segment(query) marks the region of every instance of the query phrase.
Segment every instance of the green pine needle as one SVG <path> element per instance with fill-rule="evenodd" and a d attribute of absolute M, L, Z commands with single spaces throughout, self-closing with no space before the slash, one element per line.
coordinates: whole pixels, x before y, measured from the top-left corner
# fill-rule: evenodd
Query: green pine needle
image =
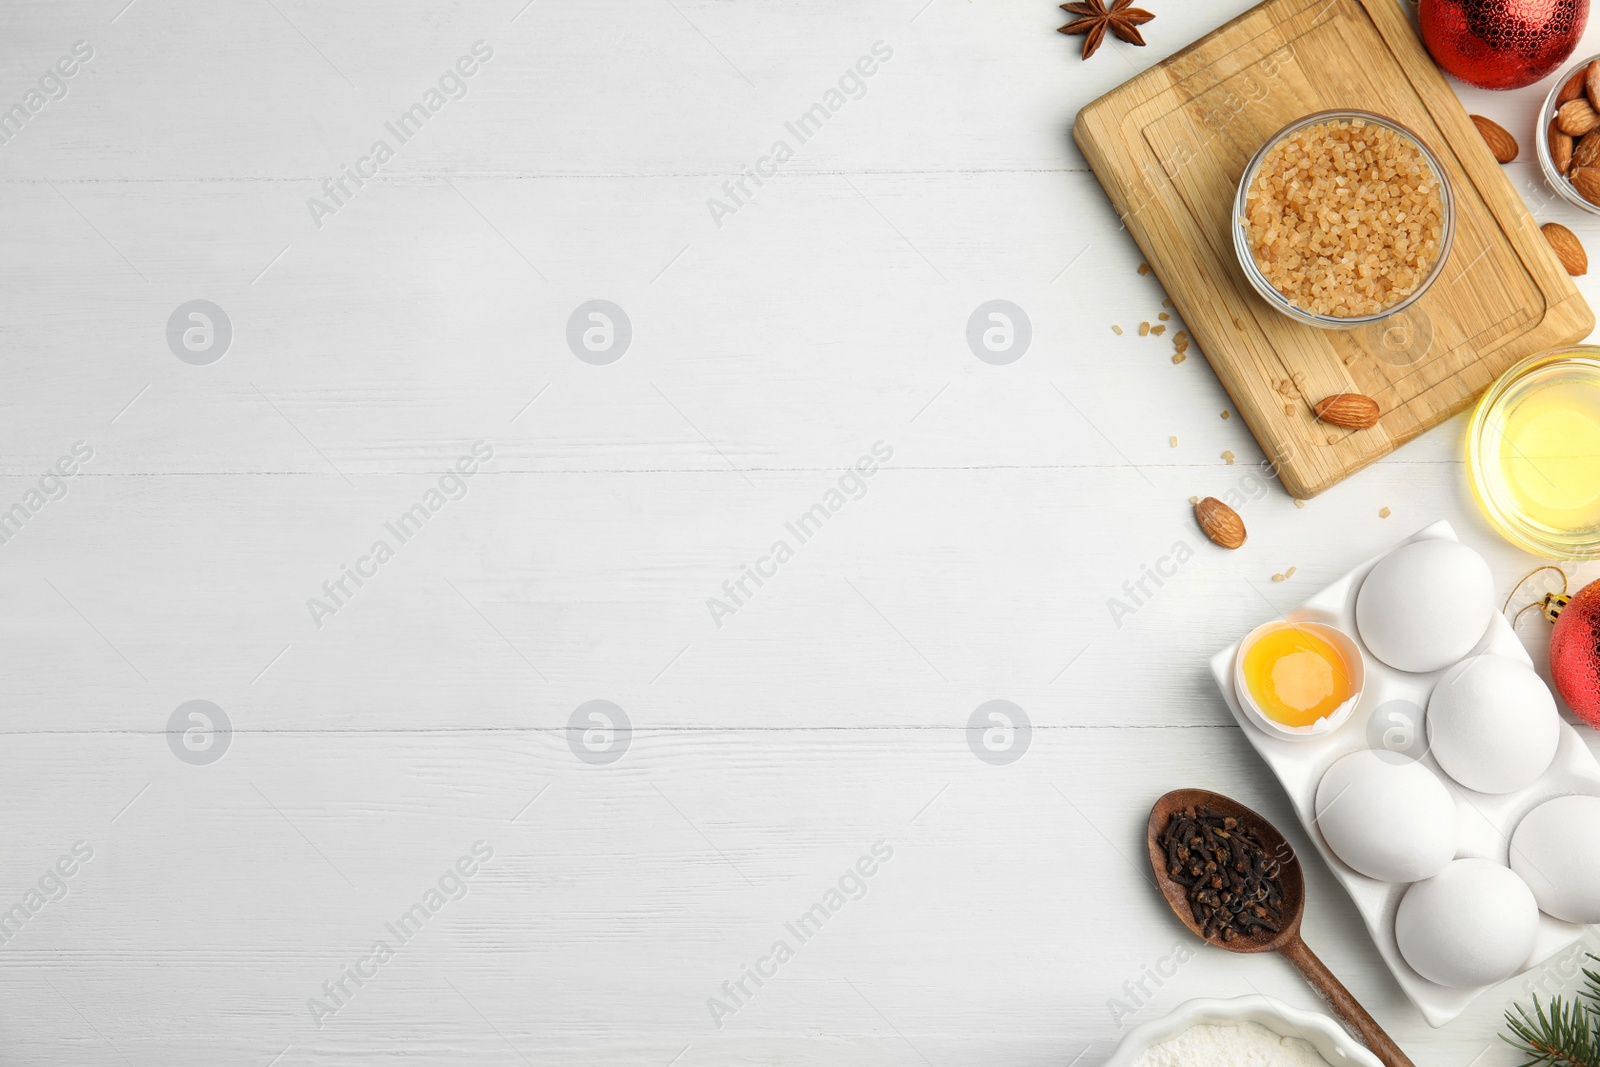
<path fill-rule="evenodd" d="M 1600 972 L 1584 969 L 1587 988 L 1571 1000 L 1559 996 L 1552 998 L 1547 1008 L 1535 995 L 1532 1014 L 1520 1005 L 1505 1014 L 1508 1033 L 1501 1038 L 1527 1057 L 1520 1067 L 1600 1067 Z M 1600 962 L 1600 958 L 1591 954 L 1589 958 Z"/>
<path fill-rule="evenodd" d="M 1582 995 L 1600 1007 L 1600 973 L 1586 968 L 1583 972 L 1586 978 L 1587 988 Z M 1589 954 L 1590 959 L 1600 962 L 1600 957 Z"/>

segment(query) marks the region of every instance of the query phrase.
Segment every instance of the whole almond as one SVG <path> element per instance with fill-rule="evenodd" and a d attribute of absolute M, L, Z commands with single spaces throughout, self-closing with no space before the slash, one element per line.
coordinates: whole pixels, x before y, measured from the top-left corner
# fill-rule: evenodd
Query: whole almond
<path fill-rule="evenodd" d="M 1381 412 L 1378 403 L 1370 397 L 1355 393 L 1344 393 L 1330 396 L 1317 403 L 1314 409 L 1316 418 L 1325 423 L 1347 429 L 1358 430 L 1371 428 L 1378 423 Z"/>
<path fill-rule="evenodd" d="M 1592 106 L 1600 110 L 1600 63 L 1592 63 L 1586 68 L 1585 87 L 1585 93 Z"/>
<path fill-rule="evenodd" d="M 1569 181 L 1581 197 L 1600 207 L 1600 168 L 1574 168 L 1569 175 Z"/>
<path fill-rule="evenodd" d="M 1242 520 L 1235 510 L 1214 497 L 1207 497 L 1195 503 L 1195 514 L 1202 531 L 1213 543 L 1230 550 L 1238 549 L 1246 542 L 1247 534 Z"/>
<path fill-rule="evenodd" d="M 1590 103 L 1586 97 L 1581 97 L 1561 106 L 1556 117 L 1560 129 L 1571 136 L 1580 137 L 1600 126 L 1600 114 Z"/>
<path fill-rule="evenodd" d="M 1579 238 L 1568 228 L 1558 223 L 1550 222 L 1543 225 L 1541 229 L 1544 235 L 1569 275 L 1580 276 L 1586 274 L 1588 264 L 1586 252 Z"/>
<path fill-rule="evenodd" d="M 1548 132 L 1551 159 L 1559 174 L 1566 175 L 1571 168 L 1575 142 L 1573 138 L 1560 130 L 1556 121 L 1552 120 Z"/>
<path fill-rule="evenodd" d="M 1576 71 L 1563 86 L 1557 97 L 1556 103 L 1559 106 L 1576 99 L 1586 91 L 1586 79 L 1594 64 L 1590 64 Z"/>
<path fill-rule="evenodd" d="M 1577 140 L 1573 150 L 1571 167 L 1594 167 L 1600 164 L 1600 128 Z"/>
<path fill-rule="evenodd" d="M 1512 134 L 1493 120 L 1481 115 L 1470 115 L 1471 119 L 1498 162 L 1503 164 L 1513 162 L 1520 152 L 1518 143 Z"/>

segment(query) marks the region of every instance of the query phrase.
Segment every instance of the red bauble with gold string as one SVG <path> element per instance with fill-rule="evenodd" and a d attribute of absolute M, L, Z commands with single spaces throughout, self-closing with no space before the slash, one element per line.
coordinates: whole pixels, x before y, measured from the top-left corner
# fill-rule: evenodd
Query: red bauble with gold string
<path fill-rule="evenodd" d="M 1552 676 L 1563 699 L 1583 721 L 1600 729 L 1600 582 L 1593 582 L 1567 600 L 1566 596 L 1553 594 L 1545 598 L 1544 611 L 1556 621 L 1551 637 L 1550 656 Z"/>

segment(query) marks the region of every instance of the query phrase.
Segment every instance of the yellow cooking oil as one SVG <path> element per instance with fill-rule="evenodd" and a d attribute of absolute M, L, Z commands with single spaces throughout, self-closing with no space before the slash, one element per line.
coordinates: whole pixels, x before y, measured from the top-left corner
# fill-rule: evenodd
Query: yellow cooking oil
<path fill-rule="evenodd" d="M 1489 394 L 1474 421 L 1471 446 L 1475 487 L 1489 517 L 1508 538 L 1547 556 L 1600 556 L 1600 359 L 1569 352 L 1561 357 L 1544 357 L 1516 367 Z"/>

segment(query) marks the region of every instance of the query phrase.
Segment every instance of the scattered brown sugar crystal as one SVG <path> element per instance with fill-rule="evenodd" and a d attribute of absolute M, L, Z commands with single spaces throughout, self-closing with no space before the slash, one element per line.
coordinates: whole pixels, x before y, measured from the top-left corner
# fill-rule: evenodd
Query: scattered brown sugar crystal
<path fill-rule="evenodd" d="M 1379 516 L 1380 518 L 1385 519 L 1389 518 L 1392 513 L 1389 507 L 1386 506 L 1380 509 Z"/>
<path fill-rule="evenodd" d="M 1149 274 L 1151 269 L 1147 262 L 1141 262 L 1138 268 L 1139 275 L 1144 276 Z"/>
<path fill-rule="evenodd" d="M 1122 335 L 1124 331 L 1120 325 L 1113 324 L 1111 328 L 1116 335 Z"/>
<path fill-rule="evenodd" d="M 1164 311 L 1158 314 L 1158 319 L 1163 322 L 1170 321 L 1171 315 Z"/>
<path fill-rule="evenodd" d="M 1231 412 L 1227 410 L 1223 410 L 1220 417 L 1224 420 L 1228 420 L 1231 416 Z"/>
<path fill-rule="evenodd" d="M 1139 336 L 1149 336 L 1151 329 L 1151 325 L 1147 320 L 1146 322 L 1142 322 L 1139 328 Z"/>
<path fill-rule="evenodd" d="M 1166 298 L 1168 299 L 1163 299 L 1162 304 L 1162 308 L 1169 308 L 1173 307 L 1173 303 L 1170 298 Z"/>
<path fill-rule="evenodd" d="M 1178 438 L 1175 436 L 1171 436 L 1169 439 L 1169 443 L 1170 447 L 1174 448 L 1178 448 Z"/>
<path fill-rule="evenodd" d="M 1304 509 L 1306 505 L 1305 501 L 1297 498 L 1294 501 L 1295 506 L 1300 509 Z"/>
<path fill-rule="evenodd" d="M 1233 465 L 1236 458 L 1235 454 L 1230 449 L 1221 453 L 1221 458 L 1229 465 Z"/>
<path fill-rule="evenodd" d="M 1293 577 L 1297 570 L 1296 566 L 1290 566 L 1285 573 L 1285 578 L 1286 580 Z"/>
<path fill-rule="evenodd" d="M 1172 362 L 1175 364 L 1181 364 L 1187 359 L 1187 355 L 1183 351 L 1178 351 L 1172 357 Z"/>
<path fill-rule="evenodd" d="M 1248 194 L 1245 223 L 1254 261 L 1269 283 L 1298 308 L 1324 316 L 1350 318 L 1380 313 L 1407 298 L 1424 282 L 1437 260 L 1445 231 L 1445 208 L 1438 179 L 1417 144 L 1393 130 L 1358 119 L 1329 121 L 1301 129 L 1279 143 L 1265 158 Z"/>
<path fill-rule="evenodd" d="M 1164 334 L 1167 328 L 1165 325 L 1156 325 L 1151 327 L 1151 334 L 1155 336 L 1160 336 Z"/>
<path fill-rule="evenodd" d="M 1282 573 L 1276 573 L 1272 575 L 1272 581 L 1276 583 L 1280 583 L 1286 580 L 1286 575 Z"/>

